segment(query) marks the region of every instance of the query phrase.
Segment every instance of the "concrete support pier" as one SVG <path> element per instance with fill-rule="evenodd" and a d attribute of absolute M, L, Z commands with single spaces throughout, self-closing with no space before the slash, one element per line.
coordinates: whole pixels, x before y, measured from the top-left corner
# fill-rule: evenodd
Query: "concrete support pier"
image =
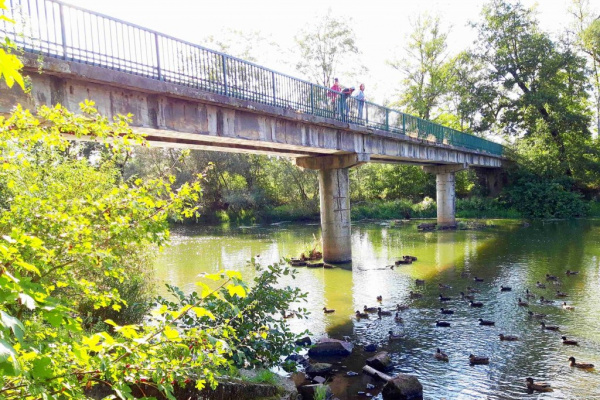
<path fill-rule="evenodd" d="M 467 167 L 463 165 L 444 165 L 442 166 L 428 166 L 423 168 L 427 172 L 436 174 L 436 192 L 437 214 L 437 222 L 440 227 L 448 227 L 456 225 L 455 212 L 455 202 L 456 198 L 455 189 L 455 173 Z"/>
<path fill-rule="evenodd" d="M 351 241 L 351 226 L 349 180 L 349 168 L 368 161 L 368 156 L 364 154 L 346 154 L 318 157 L 304 157 L 296 159 L 297 165 L 305 168 L 319 170 L 320 209 L 322 236 L 323 256 L 324 262 L 335 263 L 344 263 L 352 260 Z"/>

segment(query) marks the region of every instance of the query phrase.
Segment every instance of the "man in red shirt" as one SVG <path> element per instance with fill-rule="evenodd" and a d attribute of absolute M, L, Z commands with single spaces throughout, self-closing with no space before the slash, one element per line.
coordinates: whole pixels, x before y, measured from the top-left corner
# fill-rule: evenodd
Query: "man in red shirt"
<path fill-rule="evenodd" d="M 338 78 L 334 78 L 334 82 L 333 86 L 330 87 L 331 91 L 328 91 L 327 95 L 330 99 L 333 107 L 334 112 L 339 112 L 338 108 L 340 106 L 336 106 L 336 102 L 338 95 L 336 92 L 340 92 L 342 88 L 339 84 Z"/>

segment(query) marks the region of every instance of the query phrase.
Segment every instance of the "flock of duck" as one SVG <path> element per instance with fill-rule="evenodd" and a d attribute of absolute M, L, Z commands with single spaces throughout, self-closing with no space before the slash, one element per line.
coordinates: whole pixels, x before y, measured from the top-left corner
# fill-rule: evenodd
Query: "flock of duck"
<path fill-rule="evenodd" d="M 374 307 L 364 306 L 362 311 L 356 310 L 355 315 L 357 319 L 368 319 L 375 313 L 379 319 L 393 316 L 396 323 L 404 323 L 400 313 L 410 307 L 403 304 L 397 304 L 395 312 L 383 310 L 381 306 Z M 485 304 L 475 300 L 475 294 L 481 292 L 477 289 L 467 285 L 466 292 L 460 292 L 461 299 L 467 301 L 472 308 L 482 308 Z M 528 318 L 540 320 L 540 329 L 557 332 L 561 330 L 558 326 L 547 325 L 544 319 L 548 315 L 528 310 Z M 526 386 L 529 391 L 549 392 L 553 390 L 548 383 L 534 382 L 533 378 L 526 378 Z M 516 307 L 529 307 L 529 301 L 536 301 L 536 295 L 526 289 L 522 298 L 518 298 Z M 546 274 L 544 283 L 537 281 L 536 285 L 537 289 L 546 289 L 549 284 L 560 285 L 560 281 L 557 276 Z M 489 364 L 489 357 L 481 355 L 470 354 L 468 359 L 471 365 Z M 594 364 L 578 362 L 572 355 L 568 360 L 571 367 L 580 369 L 589 370 L 594 368 Z M 556 289 L 555 295 L 562 303 L 562 309 L 574 312 L 575 307 L 563 300 L 569 295 Z M 441 303 L 450 301 L 451 297 L 446 296 L 441 292 L 451 286 L 439 283 L 438 288 L 440 292 L 438 298 Z M 450 360 L 448 355 L 438 348 L 433 355 L 435 359 L 446 362 Z M 518 336 L 499 333 L 499 341 L 519 341 Z M 561 335 L 562 345 L 578 346 L 578 342 Z M 416 291 L 409 291 L 409 299 L 418 299 L 423 298 L 424 294 Z M 544 296 L 539 296 L 538 302 L 544 305 L 555 304 L 554 300 L 548 299 Z M 450 327 L 452 322 L 444 320 L 436 320 L 436 327 Z M 483 326 L 495 326 L 495 322 L 479 318 L 478 323 Z M 440 315 L 454 315 L 454 310 L 441 307 Z M 402 336 L 389 331 L 389 340 L 403 340 Z M 512 288 L 508 286 L 500 286 L 500 292 L 511 292 Z M 566 270 L 566 277 L 577 275 L 578 271 Z M 417 286 L 424 286 L 426 281 L 418 279 L 415 282 Z M 472 279 L 476 284 L 485 280 L 476 276 Z M 324 313 L 332 313 L 336 310 L 324 308 Z M 383 300 L 382 296 L 377 296 L 377 301 L 381 304 Z M 463 273 L 462 277 L 467 277 L 468 273 Z M 411 256 L 404 256 L 405 260 Z M 417 257 L 410 257 L 414 261 Z"/>

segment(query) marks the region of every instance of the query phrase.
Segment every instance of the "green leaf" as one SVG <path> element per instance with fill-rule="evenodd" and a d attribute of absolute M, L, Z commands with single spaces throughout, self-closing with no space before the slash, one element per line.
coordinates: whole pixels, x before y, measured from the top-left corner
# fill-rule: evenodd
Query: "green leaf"
<path fill-rule="evenodd" d="M 33 364 L 33 368 L 31 369 L 33 377 L 37 379 L 45 379 L 53 377 L 52 369 L 48 367 L 51 365 L 51 358 L 44 356 L 41 358 L 35 359 L 32 364 Z"/>
<path fill-rule="evenodd" d="M 15 375 L 20 372 L 20 365 L 17 359 L 17 354 L 15 350 L 11 344 L 0 338 L 0 369 L 6 374 Z"/>
<path fill-rule="evenodd" d="M 25 330 L 23 325 L 19 319 L 11 316 L 4 311 L 0 311 L 0 321 L 2 325 L 12 330 L 13 333 L 20 343 L 22 342 Z"/>

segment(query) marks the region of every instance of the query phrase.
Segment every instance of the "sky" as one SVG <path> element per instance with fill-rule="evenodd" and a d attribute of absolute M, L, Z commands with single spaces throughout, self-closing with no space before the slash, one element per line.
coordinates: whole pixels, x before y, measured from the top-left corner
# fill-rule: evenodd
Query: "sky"
<path fill-rule="evenodd" d="M 455 53 L 469 46 L 475 35 L 467 23 L 478 19 L 484 0 L 398 0 L 394 1 L 372 0 L 355 1 L 317 0 L 288 1 L 284 0 L 171 0 L 167 1 L 145 0 L 66 0 L 66 2 L 144 26 L 172 36 L 210 47 L 202 41 L 209 36 L 219 36 L 225 30 L 259 31 L 270 37 L 284 48 L 293 48 L 295 34 L 320 16 L 329 12 L 352 25 L 356 34 L 358 47 L 363 54 L 358 56 L 369 70 L 361 80 L 367 85 L 366 93 L 369 100 L 381 103 L 396 92 L 402 76 L 387 65 L 386 61 L 402 57 L 402 50 L 410 33 L 410 19 L 422 13 L 440 16 L 443 24 L 450 30 L 448 43 L 450 52 Z M 552 33 L 560 32 L 569 22 L 567 10 L 571 0 L 521 0 L 527 6 L 537 6 L 540 23 L 543 29 Z M 262 60 L 274 60 L 264 62 L 266 67 L 303 78 L 293 68 L 293 63 L 283 64 L 277 62 L 278 49 L 261 49 L 266 55 Z M 358 82 L 348 82 L 340 75 L 340 81 L 346 86 L 358 86 Z"/>

